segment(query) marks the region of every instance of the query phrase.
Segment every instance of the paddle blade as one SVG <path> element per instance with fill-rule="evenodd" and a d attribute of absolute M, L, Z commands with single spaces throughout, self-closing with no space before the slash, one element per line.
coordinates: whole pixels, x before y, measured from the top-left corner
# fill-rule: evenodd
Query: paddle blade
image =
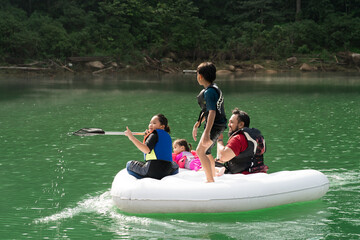
<path fill-rule="evenodd" d="M 73 135 L 80 136 L 86 136 L 101 135 L 105 134 L 105 131 L 99 128 L 83 128 L 73 133 Z"/>

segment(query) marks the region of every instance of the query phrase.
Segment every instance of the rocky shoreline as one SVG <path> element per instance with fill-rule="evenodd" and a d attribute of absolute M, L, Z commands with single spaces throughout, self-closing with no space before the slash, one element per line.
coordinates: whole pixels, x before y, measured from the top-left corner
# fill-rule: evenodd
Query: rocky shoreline
<path fill-rule="evenodd" d="M 118 72 L 158 72 L 168 74 L 175 73 L 190 72 L 195 70 L 197 66 L 201 61 L 191 62 L 187 60 L 181 61 L 175 61 L 174 59 L 166 57 L 159 60 L 145 55 L 143 61 L 135 65 L 124 64 L 120 62 L 113 61 L 111 57 L 70 57 L 64 61 L 57 60 L 37 61 L 27 64 L 13 64 L 5 66 L 0 66 L 0 72 L 5 73 L 19 73 L 24 72 L 45 73 L 54 74 L 66 72 L 76 74 L 80 73 L 103 74 Z M 263 73 L 272 74 L 280 72 L 292 72 L 296 71 L 301 72 L 360 72 L 360 54 L 349 52 L 341 52 L 336 54 L 332 60 L 325 60 L 318 57 L 311 57 L 307 56 L 297 57 L 291 57 L 280 61 L 270 60 L 259 60 L 239 61 L 235 60 L 223 61 L 214 61 L 218 69 L 217 74 L 251 73 L 255 73 L 259 72 Z"/>

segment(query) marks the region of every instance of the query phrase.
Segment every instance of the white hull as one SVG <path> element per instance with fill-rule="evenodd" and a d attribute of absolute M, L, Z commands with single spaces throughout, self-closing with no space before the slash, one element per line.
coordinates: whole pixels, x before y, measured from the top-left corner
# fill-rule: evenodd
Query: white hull
<path fill-rule="evenodd" d="M 231 212 L 246 211 L 270 207 L 297 202 L 315 200 L 325 195 L 329 187 L 329 182 L 326 176 L 318 171 L 312 170 L 283 171 L 269 174 L 261 173 L 247 175 L 237 174 L 226 174 L 220 177 L 215 178 L 216 183 L 205 183 L 205 177 L 204 172 L 198 172 L 181 169 L 179 174 L 166 177 L 161 180 L 146 178 L 139 180 L 127 173 L 126 169 L 122 169 L 116 176 L 112 184 L 111 193 L 114 202 L 120 210 L 132 213 L 169 213 L 188 212 L 192 213 L 207 212 Z"/>

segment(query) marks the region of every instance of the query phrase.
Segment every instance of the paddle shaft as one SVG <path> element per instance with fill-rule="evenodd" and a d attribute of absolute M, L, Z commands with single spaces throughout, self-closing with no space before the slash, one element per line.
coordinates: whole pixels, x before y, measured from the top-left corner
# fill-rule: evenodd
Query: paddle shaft
<path fill-rule="evenodd" d="M 105 131 L 105 133 L 103 134 L 98 134 L 101 135 L 125 135 L 125 132 L 111 132 Z M 145 133 L 143 132 L 132 132 L 133 135 L 145 135 Z"/>

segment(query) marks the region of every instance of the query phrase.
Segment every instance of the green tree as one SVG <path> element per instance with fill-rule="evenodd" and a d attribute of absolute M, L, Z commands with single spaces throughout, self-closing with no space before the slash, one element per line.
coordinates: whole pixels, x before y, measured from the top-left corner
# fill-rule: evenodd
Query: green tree
<path fill-rule="evenodd" d="M 38 50 L 42 57 L 55 57 L 60 58 L 66 56 L 68 56 L 71 51 L 71 46 L 68 35 L 66 31 L 60 22 L 52 19 L 39 13 L 34 12 L 29 19 L 28 24 L 30 30 L 37 33 L 39 37 L 39 43 L 36 43 L 36 47 Z"/>
<path fill-rule="evenodd" d="M 226 1 L 208 0 L 99 0 L 80 1 L 72 0 L 1 0 L 0 5 L 0 52 L 3 58 L 9 57 L 20 58 L 45 58 L 49 57 L 64 58 L 69 56 L 98 55 L 110 55 L 122 60 L 135 61 L 144 55 L 161 58 L 171 52 L 177 54 L 180 58 L 203 59 L 223 59 L 281 58 L 293 54 L 300 53 L 307 54 L 342 50 L 359 51 L 360 33 L 360 15 L 359 0 L 321 0 L 317 1 L 303 0 L 290 1 L 284 0 L 230 0 Z"/>
<path fill-rule="evenodd" d="M 174 0 L 172 1 L 165 1 L 157 5 L 158 21 L 164 24 L 160 24 L 160 31 L 163 38 L 163 43 L 166 51 L 173 51 L 179 53 L 184 57 L 201 57 L 204 55 L 204 51 L 208 51 L 210 49 L 214 49 L 218 40 L 215 34 L 213 34 L 204 27 L 205 21 L 197 18 L 198 10 L 191 2 L 184 0 Z"/>
<path fill-rule="evenodd" d="M 25 58 L 35 53 L 35 49 L 33 47 L 33 42 L 36 41 L 37 37 L 36 35 L 29 31 L 23 23 L 26 21 L 26 12 L 22 10 L 17 8 L 9 7 L 0 11 L 0 53 L 2 56 L 16 58 Z"/>
<path fill-rule="evenodd" d="M 353 49 L 355 51 L 359 51 L 360 47 L 360 18 L 358 17 L 353 18 L 351 15 L 344 14 L 338 15 L 340 14 L 330 14 L 326 19 L 324 23 L 324 30 L 325 28 L 327 38 L 323 46 L 333 51 L 337 51 L 339 50 L 344 51 L 348 51 Z"/>

